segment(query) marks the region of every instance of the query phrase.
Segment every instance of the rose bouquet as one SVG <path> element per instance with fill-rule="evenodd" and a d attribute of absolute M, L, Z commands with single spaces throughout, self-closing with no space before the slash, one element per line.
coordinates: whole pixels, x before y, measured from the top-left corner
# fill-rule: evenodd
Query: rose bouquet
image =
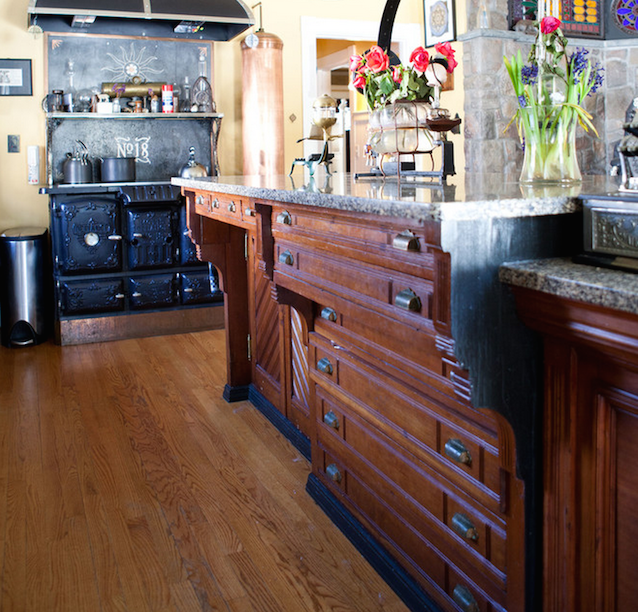
<path fill-rule="evenodd" d="M 454 58 L 454 51 L 449 43 L 439 43 L 434 47 L 441 56 L 430 59 L 429 53 L 422 47 L 417 47 L 410 56 L 410 65 L 397 64 L 392 66 L 388 54 L 380 47 L 375 45 L 363 55 L 353 55 L 350 59 L 350 70 L 352 74 L 352 86 L 363 93 L 369 109 L 374 110 L 401 100 L 412 101 L 416 100 L 433 101 L 435 94 L 435 79 L 442 83 L 437 65 L 442 66 L 447 73 L 452 73 L 458 63 Z"/>
<path fill-rule="evenodd" d="M 575 181 L 581 178 L 575 151 L 575 129 L 578 125 L 597 134 L 590 115 L 582 106 L 584 99 L 598 90 L 603 80 L 603 68 L 589 59 L 587 49 L 578 49 L 570 55 L 566 55 L 567 40 L 562 33 L 560 20 L 551 16 L 545 16 L 538 23 L 538 32 L 526 64 L 523 63 L 521 51 L 510 59 L 503 58 L 517 98 L 519 106 L 512 120 L 516 122 L 525 155 L 521 181 Z"/>

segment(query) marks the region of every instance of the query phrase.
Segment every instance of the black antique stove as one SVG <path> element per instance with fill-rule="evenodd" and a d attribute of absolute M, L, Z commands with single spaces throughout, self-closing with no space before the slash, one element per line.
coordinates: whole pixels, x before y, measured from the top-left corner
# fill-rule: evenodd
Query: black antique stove
<path fill-rule="evenodd" d="M 195 247 L 188 236 L 183 200 L 178 188 L 167 182 L 152 183 L 67 185 L 47 188 L 50 199 L 51 228 L 57 320 L 126 314 L 197 307 L 223 301 L 215 269 L 197 259 Z"/>

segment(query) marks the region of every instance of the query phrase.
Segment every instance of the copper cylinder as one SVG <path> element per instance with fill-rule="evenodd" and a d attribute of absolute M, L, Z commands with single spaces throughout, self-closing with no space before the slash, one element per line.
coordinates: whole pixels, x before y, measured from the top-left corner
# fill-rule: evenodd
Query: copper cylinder
<path fill-rule="evenodd" d="M 242 40 L 242 62 L 243 96 L 242 104 L 243 118 L 243 175 L 284 175 L 284 132 L 283 109 L 283 41 L 275 35 L 261 31 L 257 31 L 258 44 L 251 48 Z"/>

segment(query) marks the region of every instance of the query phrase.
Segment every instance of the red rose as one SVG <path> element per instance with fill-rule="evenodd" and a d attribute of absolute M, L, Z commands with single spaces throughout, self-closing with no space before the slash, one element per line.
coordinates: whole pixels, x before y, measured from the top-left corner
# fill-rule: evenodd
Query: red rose
<path fill-rule="evenodd" d="M 378 73 L 387 70 L 389 66 L 389 58 L 382 48 L 374 44 L 365 56 L 366 65 L 372 73 Z"/>
<path fill-rule="evenodd" d="M 359 70 L 359 69 L 363 64 L 363 60 L 362 56 L 358 55 L 355 54 L 350 57 L 350 70 L 351 72 L 355 72 Z"/>
<path fill-rule="evenodd" d="M 429 55 L 427 51 L 422 47 L 417 47 L 412 53 L 410 57 L 410 62 L 412 62 L 415 69 L 420 72 L 424 72 L 427 68 L 429 63 Z"/>
<path fill-rule="evenodd" d="M 353 74 L 353 78 L 352 85 L 355 89 L 364 89 L 366 85 L 366 80 L 365 76 L 360 73 Z"/>
<path fill-rule="evenodd" d="M 546 16 L 541 20 L 540 27 L 542 34 L 550 34 L 557 30 L 562 25 L 561 21 L 557 18 L 552 16 Z"/>
<path fill-rule="evenodd" d="M 447 67 L 447 72 L 451 74 L 458 65 L 457 61 L 454 57 L 455 52 L 448 41 L 444 43 L 437 43 L 435 46 L 435 50 L 446 58 L 448 66 Z"/>
<path fill-rule="evenodd" d="M 393 66 L 392 71 L 392 77 L 394 82 L 400 84 L 402 80 L 402 74 L 401 70 L 399 66 Z"/>

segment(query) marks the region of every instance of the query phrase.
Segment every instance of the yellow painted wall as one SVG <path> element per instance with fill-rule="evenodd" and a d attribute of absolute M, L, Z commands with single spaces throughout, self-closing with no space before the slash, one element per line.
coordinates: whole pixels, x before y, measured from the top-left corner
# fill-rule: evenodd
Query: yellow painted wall
<path fill-rule="evenodd" d="M 38 188 L 27 184 L 26 150 L 28 145 L 39 145 L 41 149 L 41 181 L 44 181 L 45 118 L 40 105 L 44 93 L 44 38 L 26 33 L 28 0 L 3 0 L 0 4 L 0 58 L 31 58 L 33 71 L 33 97 L 0 97 L 0 230 L 19 225 L 48 225 L 47 197 L 38 194 Z M 386 0 L 305 0 L 262 0 L 263 28 L 283 39 L 285 155 L 285 167 L 289 167 L 293 158 L 301 155 L 302 151 L 296 141 L 303 136 L 302 108 L 300 20 L 302 16 L 369 21 L 380 20 Z M 220 159 L 223 174 L 242 174 L 242 158 L 241 99 L 242 87 L 240 44 L 243 34 L 230 42 L 214 42 L 214 90 L 218 110 L 224 114 L 220 139 Z M 423 0 L 403 0 L 398 9 L 396 23 L 423 23 Z M 455 76 L 455 91 L 445 93 L 444 106 L 460 113 L 463 107 L 462 74 L 460 70 Z M 21 153 L 7 153 L 7 137 L 10 133 L 20 135 Z M 457 148 L 457 167 L 462 169 L 462 146 Z M 457 1 L 458 15 L 464 8 L 464 1 Z M 457 58 L 461 55 L 461 45 L 457 43 Z"/>

